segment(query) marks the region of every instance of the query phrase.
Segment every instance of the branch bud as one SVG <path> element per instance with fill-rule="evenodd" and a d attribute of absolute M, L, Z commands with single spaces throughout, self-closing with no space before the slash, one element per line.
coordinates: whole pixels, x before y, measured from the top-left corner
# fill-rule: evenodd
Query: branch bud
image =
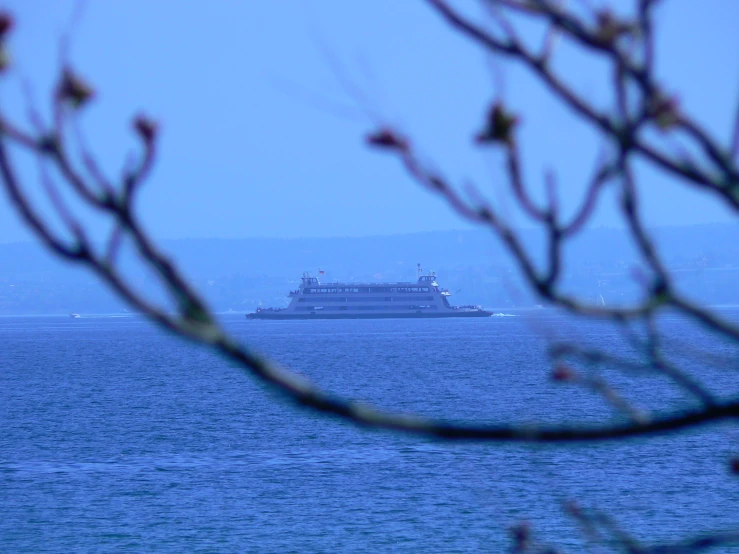
<path fill-rule="evenodd" d="M 649 100 L 647 107 L 647 114 L 661 130 L 668 130 L 677 124 L 680 118 L 679 109 L 679 99 L 674 96 L 668 96 L 660 92 L 655 92 Z"/>
<path fill-rule="evenodd" d="M 95 92 L 93 88 L 78 76 L 73 73 L 70 69 L 66 68 L 63 72 L 57 90 L 57 100 L 62 102 L 69 101 L 74 108 L 80 108 L 94 96 Z"/>
<path fill-rule="evenodd" d="M 37 140 L 38 149 L 42 152 L 47 154 L 54 153 L 58 152 L 59 145 L 56 136 L 52 135 L 43 135 Z"/>
<path fill-rule="evenodd" d="M 495 102 L 490 108 L 484 130 L 476 135 L 475 141 L 480 144 L 501 142 L 510 146 L 514 143 L 513 131 L 519 120 L 518 116 L 508 113 L 500 102 Z"/>
<path fill-rule="evenodd" d="M 133 122 L 133 126 L 136 133 L 147 146 L 151 144 L 156 138 L 158 131 L 158 123 L 143 115 L 137 115 Z"/>
<path fill-rule="evenodd" d="M 520 522 L 511 528 L 511 533 L 514 543 L 514 552 L 524 552 L 529 548 L 531 541 L 531 532 L 529 524 L 526 522 Z"/>
<path fill-rule="evenodd" d="M 580 517 L 582 514 L 582 509 L 577 502 L 573 500 L 570 500 L 565 503 L 564 508 L 567 513 L 575 517 Z"/>
<path fill-rule="evenodd" d="M 605 46 L 613 46 L 614 42 L 624 35 L 633 33 L 634 29 L 634 25 L 620 20 L 614 16 L 610 9 L 603 9 L 596 14 L 596 24 L 595 39 Z"/>
<path fill-rule="evenodd" d="M 5 12 L 0 12 L 0 41 L 3 41 L 6 37 L 6 36 L 12 29 L 14 25 L 14 19 L 9 13 Z"/>
<path fill-rule="evenodd" d="M 393 131 L 389 129 L 380 129 L 379 131 L 369 134 L 366 138 L 366 140 L 369 145 L 387 149 L 405 151 L 408 149 L 407 142 Z"/>
<path fill-rule="evenodd" d="M 558 382 L 573 381 L 576 379 L 576 373 L 570 367 L 563 364 L 558 364 L 553 370 L 551 374 L 551 379 Z"/>
<path fill-rule="evenodd" d="M 0 73 L 4 72 L 8 67 L 10 65 L 11 57 L 7 48 L 5 40 L 8 34 L 14 26 L 14 21 L 11 15 L 6 12 L 0 12 Z"/>

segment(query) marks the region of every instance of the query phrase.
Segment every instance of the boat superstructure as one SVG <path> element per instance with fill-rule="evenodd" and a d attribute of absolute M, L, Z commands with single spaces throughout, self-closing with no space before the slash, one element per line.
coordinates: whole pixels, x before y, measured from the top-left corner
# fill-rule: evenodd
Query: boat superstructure
<path fill-rule="evenodd" d="M 257 308 L 256 312 L 245 315 L 250 319 L 357 319 L 380 318 L 426 318 L 449 317 L 489 317 L 493 312 L 485 311 L 479 306 L 452 306 L 447 299 L 452 294 L 439 286 L 434 271 L 421 276 L 420 268 L 417 282 L 397 282 L 321 283 L 319 279 L 307 273 L 303 274 L 299 288 L 289 293 L 290 303 L 285 309 Z"/>

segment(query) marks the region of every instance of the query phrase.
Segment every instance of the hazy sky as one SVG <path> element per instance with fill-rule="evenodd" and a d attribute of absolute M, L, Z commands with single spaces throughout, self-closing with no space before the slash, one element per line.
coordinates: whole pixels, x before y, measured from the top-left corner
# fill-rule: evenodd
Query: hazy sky
<path fill-rule="evenodd" d="M 72 33 L 71 58 L 76 69 L 98 88 L 98 98 L 83 117 L 86 136 L 105 167 L 116 172 L 135 143 L 129 129 L 129 117 L 141 110 L 162 121 L 161 153 L 155 172 L 141 195 L 140 209 L 148 227 L 157 237 L 287 237 L 367 235 L 464 228 L 445 205 L 413 183 L 390 156 L 366 149 L 362 136 L 374 127 L 372 116 L 399 125 L 415 139 L 424 153 L 457 182 L 471 180 L 499 200 L 504 181 L 499 157 L 471 146 L 492 97 L 499 93 L 524 116 L 521 131 L 528 178 L 538 190 L 545 168 L 556 169 L 565 203 L 575 197 L 592 168 L 598 142 L 565 111 L 552 104 L 541 87 L 520 71 L 494 63 L 453 31 L 420 0 L 284 0 L 227 2 L 126 0 L 87 2 Z M 734 0 L 670 0 L 660 8 L 658 71 L 669 91 L 678 91 L 682 105 L 722 138 L 728 137 L 739 90 L 739 3 Z M 0 99 L 6 111 L 22 119 L 26 115 L 18 75 L 30 80 L 38 104 L 44 106 L 58 69 L 58 41 L 79 3 L 59 0 L 13 0 L 3 3 L 18 17 L 12 45 L 17 72 L 3 83 Z M 728 216 L 717 204 L 703 203 L 670 180 L 648 172 L 644 174 L 645 201 L 654 224 L 726 221 Z M 556 61 L 578 89 L 606 105 L 609 79 L 590 62 L 564 49 Z M 0 242 L 23 240 L 28 235 L 4 199 L 0 203 Z M 33 162 L 22 159 L 20 168 L 28 186 L 38 190 Z M 597 223 L 614 225 L 614 215 L 603 208 Z M 496 91 L 494 73 L 503 78 L 503 91 Z"/>

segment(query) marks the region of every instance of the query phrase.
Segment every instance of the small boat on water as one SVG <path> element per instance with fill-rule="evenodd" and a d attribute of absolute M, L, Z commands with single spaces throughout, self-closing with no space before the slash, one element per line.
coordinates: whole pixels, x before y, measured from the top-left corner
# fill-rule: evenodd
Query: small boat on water
<path fill-rule="evenodd" d="M 69 317 L 74 319 L 81 318 L 81 315 L 77 313 L 71 313 L 70 312 Z"/>
<path fill-rule="evenodd" d="M 307 273 L 303 274 L 299 288 L 289 293 L 290 303 L 286 308 L 258 308 L 255 312 L 246 314 L 246 319 L 271 319 L 275 320 L 298 319 L 351 319 L 489 317 L 493 313 L 474 305 L 454 306 L 449 303 L 448 298 L 451 294 L 448 290 L 439 287 L 434 271 L 422 276 L 419 263 L 417 282 L 374 282 L 352 283 L 344 282 L 322 283 L 316 278 Z"/>

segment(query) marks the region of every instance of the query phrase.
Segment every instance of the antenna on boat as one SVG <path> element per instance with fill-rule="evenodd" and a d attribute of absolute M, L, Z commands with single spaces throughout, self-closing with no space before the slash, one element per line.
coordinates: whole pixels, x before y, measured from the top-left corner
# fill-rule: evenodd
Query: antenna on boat
<path fill-rule="evenodd" d="M 420 279 L 422 271 L 421 265 L 419 262 L 417 265 L 417 279 L 421 280 Z"/>

